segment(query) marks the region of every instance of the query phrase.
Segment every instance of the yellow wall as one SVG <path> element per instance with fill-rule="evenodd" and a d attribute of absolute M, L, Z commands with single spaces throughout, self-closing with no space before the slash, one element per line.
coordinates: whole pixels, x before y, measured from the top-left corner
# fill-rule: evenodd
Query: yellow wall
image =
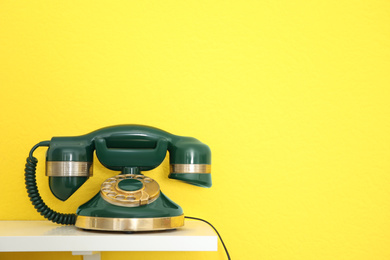
<path fill-rule="evenodd" d="M 186 214 L 207 219 L 219 229 L 234 259 L 390 259 L 390 219 L 390 1 L 71 1 L 0 1 L 0 135 L 1 199 L 0 220 L 42 219 L 29 203 L 24 187 L 23 172 L 25 159 L 34 143 L 56 136 L 84 134 L 105 126 L 133 123 L 151 125 L 179 135 L 194 136 L 210 146 L 213 153 L 212 169 L 214 185 L 210 190 L 191 186 L 167 178 L 168 161 L 149 175 L 158 180 L 164 192 L 184 208 Z M 111 174 L 95 161 L 95 176 L 65 203 L 56 201 L 48 189 L 43 165 L 45 149 L 41 148 L 35 153 L 40 161 L 38 170 L 41 193 L 49 205 L 58 211 L 72 213 L 98 190 L 98 184 Z M 102 259 L 199 259 L 225 259 L 221 246 L 218 252 L 102 253 Z M 68 253 L 0 253 L 0 259 L 81 259 Z"/>

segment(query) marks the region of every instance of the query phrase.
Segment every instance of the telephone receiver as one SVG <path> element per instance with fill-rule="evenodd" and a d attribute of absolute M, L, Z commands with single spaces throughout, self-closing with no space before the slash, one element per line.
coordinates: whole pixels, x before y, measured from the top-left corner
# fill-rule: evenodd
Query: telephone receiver
<path fill-rule="evenodd" d="M 43 141 L 33 147 L 27 160 L 25 172 L 26 187 L 31 201 L 39 213 L 49 220 L 59 224 L 73 224 L 77 227 L 89 230 L 122 231 L 130 232 L 137 231 L 149 231 L 173 229 L 184 226 L 184 217 L 182 208 L 162 193 L 158 183 L 150 177 L 145 176 L 142 172 L 152 170 L 161 164 L 169 150 L 170 172 L 168 178 L 179 180 L 192 185 L 203 187 L 211 187 L 211 152 L 208 146 L 194 138 L 174 135 L 159 129 L 147 126 L 135 125 L 120 125 L 103 128 L 82 136 L 66 137 L 54 137 L 49 141 Z M 38 160 L 32 154 L 39 146 L 47 146 L 46 161 L 46 174 L 49 178 L 49 187 L 54 196 L 64 202 L 85 183 L 93 174 L 93 156 L 95 151 L 98 159 L 103 166 L 114 171 L 118 171 L 118 175 L 109 178 L 102 183 L 100 190 L 93 198 L 78 208 L 75 214 L 64 214 L 53 211 L 43 201 L 38 192 L 35 173 Z"/>

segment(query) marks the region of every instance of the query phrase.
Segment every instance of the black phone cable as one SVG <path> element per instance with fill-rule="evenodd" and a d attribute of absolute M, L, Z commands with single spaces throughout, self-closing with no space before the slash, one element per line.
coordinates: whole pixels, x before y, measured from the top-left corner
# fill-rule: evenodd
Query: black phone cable
<path fill-rule="evenodd" d="M 190 219 L 202 221 L 206 223 L 212 227 L 217 234 L 225 250 L 227 256 L 229 260 L 231 260 L 230 256 L 226 247 L 224 243 L 222 238 L 217 230 L 212 224 L 205 220 L 198 218 L 193 217 L 185 216 L 185 218 Z"/>

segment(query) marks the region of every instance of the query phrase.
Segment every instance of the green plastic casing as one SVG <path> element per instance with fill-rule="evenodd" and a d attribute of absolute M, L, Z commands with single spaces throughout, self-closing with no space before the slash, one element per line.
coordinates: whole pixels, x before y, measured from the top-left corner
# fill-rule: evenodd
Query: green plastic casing
<path fill-rule="evenodd" d="M 136 207 L 128 208 L 111 204 L 103 199 L 98 192 L 91 200 L 80 206 L 77 210 L 76 214 L 79 216 L 87 216 L 107 218 L 149 218 L 168 217 L 172 217 L 179 216 L 183 214 L 182 208 L 167 197 L 161 192 L 160 193 L 159 197 L 153 202 L 149 204 Z"/>

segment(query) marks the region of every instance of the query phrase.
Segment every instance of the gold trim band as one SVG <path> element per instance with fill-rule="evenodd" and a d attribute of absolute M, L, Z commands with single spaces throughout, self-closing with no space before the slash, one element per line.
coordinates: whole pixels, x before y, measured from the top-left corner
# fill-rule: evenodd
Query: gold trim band
<path fill-rule="evenodd" d="M 93 175 L 92 166 L 92 162 L 86 162 L 64 161 L 47 161 L 46 164 L 46 176 L 59 177 L 89 177 Z"/>
<path fill-rule="evenodd" d="M 206 174 L 211 173 L 211 165 L 209 164 L 171 164 L 170 167 L 170 172 L 173 173 L 191 173 Z"/>
<path fill-rule="evenodd" d="M 120 231 L 151 231 L 173 229 L 178 228 L 184 226 L 184 214 L 179 216 L 170 217 L 152 218 L 109 218 L 99 217 L 81 216 L 77 216 L 75 226 L 79 228 L 93 230 Z"/>

